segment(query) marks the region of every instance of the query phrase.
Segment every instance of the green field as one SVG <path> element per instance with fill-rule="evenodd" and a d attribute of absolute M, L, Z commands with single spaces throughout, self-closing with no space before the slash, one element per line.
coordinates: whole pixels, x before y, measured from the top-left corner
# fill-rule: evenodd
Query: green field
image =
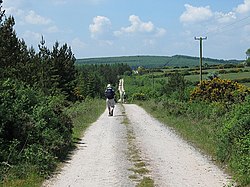
<path fill-rule="evenodd" d="M 240 72 L 238 73 L 233 73 L 219 74 L 220 78 L 224 79 L 237 80 L 245 78 L 250 78 L 250 72 Z M 184 77 L 186 78 L 186 79 L 193 82 L 198 81 L 199 81 L 200 77 L 200 75 L 189 75 Z M 207 77 L 207 75 L 203 75 L 203 76 L 204 81 Z"/>

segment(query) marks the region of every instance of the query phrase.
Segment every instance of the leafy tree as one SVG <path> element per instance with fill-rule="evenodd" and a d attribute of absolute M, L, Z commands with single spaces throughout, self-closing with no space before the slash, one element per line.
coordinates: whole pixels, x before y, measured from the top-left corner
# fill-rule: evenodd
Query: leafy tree
<path fill-rule="evenodd" d="M 0 182 L 6 168 L 10 165 L 12 167 L 18 167 L 18 165 L 27 164 L 33 165 L 41 172 L 47 172 L 55 167 L 55 161 L 64 156 L 71 145 L 72 141 L 72 121 L 63 113 L 63 100 L 61 97 L 47 96 L 42 92 L 15 80 L 8 79 L 4 81 L 0 81 L 0 143 L 0 163 L 6 163 L 9 165 L 0 165 Z"/>
<path fill-rule="evenodd" d="M 187 84 L 185 80 L 184 76 L 179 73 L 175 73 L 170 75 L 169 74 L 168 82 L 167 82 L 163 85 L 162 90 L 161 89 L 162 94 L 170 95 L 174 93 L 178 96 L 178 99 L 184 99 L 184 92 L 187 86 Z"/>
<path fill-rule="evenodd" d="M 246 66 L 250 66 L 250 59 L 249 57 L 246 61 Z"/>
<path fill-rule="evenodd" d="M 249 58 L 250 56 L 250 47 L 246 52 L 247 58 Z"/>
<path fill-rule="evenodd" d="M 247 57 L 246 62 L 246 66 L 250 66 L 250 47 L 246 52 Z"/>

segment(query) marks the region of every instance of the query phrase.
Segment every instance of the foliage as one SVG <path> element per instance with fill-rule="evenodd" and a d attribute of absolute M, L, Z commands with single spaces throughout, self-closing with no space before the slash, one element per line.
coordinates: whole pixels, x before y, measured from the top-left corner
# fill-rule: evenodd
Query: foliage
<path fill-rule="evenodd" d="M 74 100 L 74 93 L 73 91 L 76 86 L 75 82 L 76 78 L 76 71 L 74 63 L 75 63 L 75 58 L 72 52 L 70 46 L 69 48 L 67 44 L 62 45 L 59 49 L 59 43 L 55 41 L 55 44 L 51 53 L 51 60 L 53 67 L 53 72 L 52 76 L 56 76 L 57 78 L 57 89 L 58 89 L 67 96 L 69 100 Z"/>
<path fill-rule="evenodd" d="M 215 78 L 220 78 L 218 73 L 216 72 L 211 72 L 209 73 L 208 73 L 207 77 L 209 80 L 213 80 Z"/>
<path fill-rule="evenodd" d="M 250 68 L 250 57 L 248 57 L 246 61 L 246 66 L 249 66 Z"/>
<path fill-rule="evenodd" d="M 83 101 L 74 103 L 69 107 L 65 111 L 68 116 L 72 119 L 74 125 L 73 130 L 73 138 L 75 138 L 77 139 L 82 137 L 82 134 L 90 124 L 94 122 L 104 111 L 106 107 L 106 103 L 104 99 L 96 99 L 88 98 Z"/>
<path fill-rule="evenodd" d="M 19 80 L 28 84 L 41 88 L 46 95 L 57 95 L 59 92 L 64 94 L 68 100 L 74 100 L 74 92 L 76 75 L 75 64 L 74 66 L 75 60 L 70 48 L 65 44 L 59 48 L 59 44 L 60 43 L 56 42 L 51 52 L 45 45 L 45 41 L 42 36 L 42 40 L 38 46 L 40 51 L 37 54 L 33 48 L 28 49 L 26 45 L 24 40 L 18 39 L 14 29 L 15 21 L 13 17 L 11 16 L 7 18 L 4 15 L 1 11 L 0 38 L 0 79 L 10 78 Z"/>
<path fill-rule="evenodd" d="M 149 74 L 139 75 L 133 75 L 125 78 L 126 88 L 126 92 L 130 98 L 138 94 L 144 94 L 147 99 L 142 101 L 129 99 L 138 103 L 144 107 L 159 119 L 164 121 L 176 130 L 188 140 L 193 143 L 216 159 L 229 166 L 231 172 L 238 183 L 244 186 L 249 184 L 249 118 L 249 106 L 248 108 L 250 89 L 236 82 L 229 80 L 222 80 L 215 76 L 211 77 L 211 80 L 204 81 L 194 88 L 185 81 L 184 97 L 178 97 L 178 91 L 181 80 L 177 81 L 175 80 L 181 77 L 173 77 L 174 74 L 181 75 L 180 70 L 175 70 L 168 75 L 168 82 L 161 77 L 157 79 L 152 79 L 153 75 Z M 237 118 L 233 119 L 234 114 L 238 111 L 243 111 L 238 107 L 243 107 L 247 113 L 240 112 Z M 170 80 L 172 75 L 174 80 Z M 192 102 L 190 102 L 190 92 Z M 150 95 L 153 90 L 155 93 Z M 227 116 L 226 121 L 223 119 Z M 234 123 L 236 125 L 230 126 Z"/>
<path fill-rule="evenodd" d="M 184 80 L 184 76 L 176 72 L 170 75 L 169 74 L 168 80 L 163 86 L 161 90 L 163 96 L 164 94 L 168 95 L 171 95 L 173 93 L 178 96 L 180 100 L 184 99 L 184 93 L 187 86 L 187 83 L 185 79 Z"/>
<path fill-rule="evenodd" d="M 146 98 L 145 94 L 141 93 L 134 93 L 132 96 L 132 100 L 137 100 L 141 101 L 146 100 Z"/>
<path fill-rule="evenodd" d="M 103 65 L 81 65 L 77 66 L 78 75 L 77 84 L 77 90 L 75 90 L 79 92 L 76 94 L 80 97 L 85 98 L 90 97 L 94 98 L 95 97 L 104 97 L 104 91 L 106 87 L 106 86 L 109 82 L 113 87 L 118 87 L 117 83 L 118 84 L 120 76 L 127 72 L 127 73 L 132 71 L 130 67 L 128 65 L 124 64 L 116 64 L 110 65 L 107 64 Z"/>
<path fill-rule="evenodd" d="M 240 102 L 244 101 L 246 96 L 250 94 L 250 89 L 236 82 L 229 80 L 223 80 L 219 78 L 213 78 L 215 79 L 203 81 L 195 88 L 191 94 L 191 100 L 199 100 L 209 102 L 214 102 L 231 103 Z"/>
<path fill-rule="evenodd" d="M 250 57 L 250 47 L 246 52 L 247 57 Z"/>
<path fill-rule="evenodd" d="M 21 51 L 20 43 L 13 28 L 15 24 L 14 18 L 12 17 L 7 17 L 9 18 L 5 18 L 2 22 L 2 18 L 1 17 L 0 34 L 0 72 L 1 70 L 0 78 L 6 77 L 13 77 L 18 75 L 19 70 L 17 66 L 17 62 L 21 62 L 21 60 L 22 60 L 20 55 Z"/>
<path fill-rule="evenodd" d="M 218 152 L 217 150 L 218 158 L 223 162 L 228 162 L 230 167 L 235 171 L 237 179 L 244 185 L 249 184 L 250 182 L 250 156 L 249 158 L 250 152 L 250 97 L 242 104 L 237 104 L 231 112 L 227 114 L 222 128 L 218 137 L 219 141 Z"/>
<path fill-rule="evenodd" d="M 71 136 L 72 132 L 72 123 L 70 119 L 63 111 L 63 104 L 64 98 L 52 96 L 47 97 L 41 92 L 33 89 L 33 88 L 19 82 L 8 79 L 0 82 L 0 125 L 1 123 L 0 130 L 0 164 L 1 162 L 0 169 L 2 178 L 0 180 L 2 180 L 7 177 L 9 169 L 17 168 L 28 163 L 30 166 L 34 166 L 40 174 L 44 174 L 48 173 L 54 169 L 56 161 L 64 157 L 72 142 Z"/>

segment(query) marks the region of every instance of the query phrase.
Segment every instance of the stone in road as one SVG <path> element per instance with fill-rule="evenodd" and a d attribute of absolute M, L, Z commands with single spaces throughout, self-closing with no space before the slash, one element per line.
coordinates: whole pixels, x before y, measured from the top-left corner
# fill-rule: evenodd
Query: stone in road
<path fill-rule="evenodd" d="M 123 105 L 116 105 L 115 112 L 113 117 L 107 117 L 107 110 L 102 114 L 98 120 L 89 127 L 79 144 L 78 148 L 73 154 L 72 158 L 67 162 L 58 175 L 56 175 L 51 179 L 45 182 L 42 186 L 67 187 L 116 187 L 124 186 L 128 187 L 136 186 L 137 183 L 129 178 L 133 172 L 129 170 L 133 164 L 129 161 L 128 150 L 127 126 L 124 123 L 124 118 L 128 119 L 130 128 L 132 129 L 135 136 L 134 143 L 140 151 L 141 157 L 148 165 L 150 178 L 154 180 L 155 186 L 168 187 L 221 187 L 230 184 L 229 176 L 226 175 L 205 156 L 200 153 L 194 148 L 180 138 L 168 128 L 150 116 L 141 108 L 136 105 L 129 104 Z"/>

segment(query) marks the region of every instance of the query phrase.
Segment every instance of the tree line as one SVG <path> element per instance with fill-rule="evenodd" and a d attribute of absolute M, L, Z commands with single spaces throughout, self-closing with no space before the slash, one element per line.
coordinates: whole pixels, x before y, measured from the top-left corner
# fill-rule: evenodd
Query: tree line
<path fill-rule="evenodd" d="M 38 45 L 38 51 L 33 47 L 28 47 L 23 39 L 18 38 L 15 29 L 14 31 L 15 20 L 13 16 L 7 17 L 2 9 L 2 0 L 0 0 L 0 184 L 7 180 L 25 178 L 31 173 L 36 173 L 40 175 L 46 175 L 55 169 L 57 162 L 65 158 L 73 143 L 72 133 L 73 123 L 69 116 L 65 112 L 65 107 L 69 107 L 73 103 L 80 100 L 84 101 L 87 97 L 103 97 L 105 85 L 109 83 L 116 85 L 120 75 L 127 71 L 131 71 L 130 67 L 124 64 L 104 65 L 75 65 L 76 60 L 70 46 L 66 44 L 61 45 L 56 41 L 51 49 L 48 48 L 43 37 Z"/>

